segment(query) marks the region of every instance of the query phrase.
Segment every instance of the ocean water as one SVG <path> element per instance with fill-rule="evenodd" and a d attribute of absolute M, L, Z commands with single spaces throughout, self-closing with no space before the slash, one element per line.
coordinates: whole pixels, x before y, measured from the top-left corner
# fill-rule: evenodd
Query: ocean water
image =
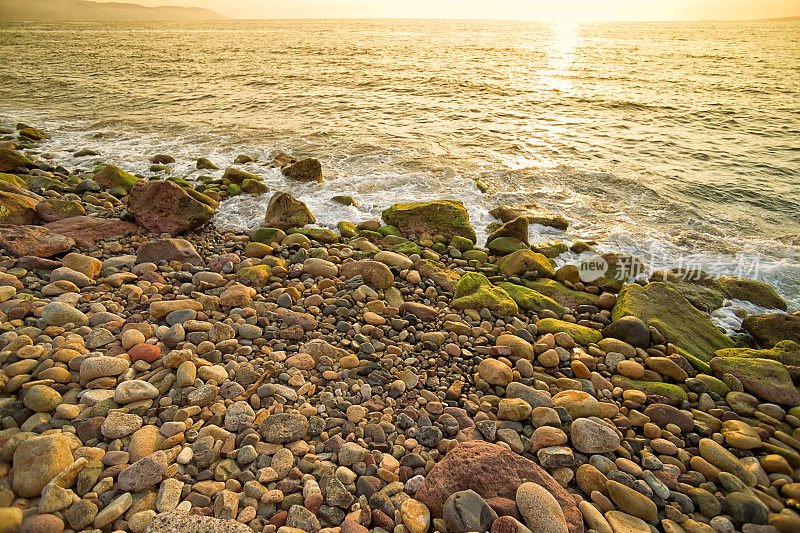
<path fill-rule="evenodd" d="M 176 156 L 173 175 L 196 179 L 195 158 L 206 156 L 223 168 L 242 152 L 259 158 L 242 168 L 261 175 L 273 190 L 289 190 L 308 204 L 322 226 L 373 218 L 393 202 L 438 198 L 460 199 L 466 204 L 480 238 L 485 238 L 490 209 L 502 203 L 534 202 L 566 217 L 571 224 L 567 233 L 531 225 L 533 240 L 595 240 L 599 249 L 635 253 L 656 267 L 696 265 L 716 274 L 741 274 L 771 282 L 796 310 L 800 303 L 800 23 L 682 23 L 562 25 L 488 21 L 237 21 L 220 23 L 0 24 L 0 122 L 6 125 L 22 120 L 45 127 L 55 134 L 42 148 L 86 170 L 104 161 L 147 176 L 150 156 L 161 152 Z M 220 228 L 243 229 L 260 226 L 269 197 L 238 197 L 223 204 L 214 220 Z M 324 184 L 290 183 L 265 164 L 279 151 L 322 160 Z M 360 207 L 341 207 L 329 199 L 338 193 L 354 196 Z M 72 150 L 95 148 L 102 156 L 72 159 Z M 489 187 L 484 194 L 475 186 L 478 179 Z"/>

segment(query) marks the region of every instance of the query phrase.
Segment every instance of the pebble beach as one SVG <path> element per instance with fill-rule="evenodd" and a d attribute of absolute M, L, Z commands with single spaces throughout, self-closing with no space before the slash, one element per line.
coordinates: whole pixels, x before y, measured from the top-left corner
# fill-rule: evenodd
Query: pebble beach
<path fill-rule="evenodd" d="M 375 219 L 320 228 L 306 204 L 286 192 L 271 190 L 246 164 L 280 169 L 286 180 L 313 183 L 323 180 L 319 160 L 279 154 L 261 162 L 243 154 L 234 161 L 196 160 L 196 169 L 225 169 L 223 177 L 188 181 L 170 173 L 173 155 L 151 154 L 154 176 L 140 177 L 111 164 L 71 169 L 37 147 L 51 132 L 19 123 L 0 129 L 0 533 L 68 532 L 459 533 L 797 533 L 800 529 L 800 317 L 768 283 L 729 276 L 687 276 L 678 268 L 641 277 L 636 256 L 603 252 L 592 259 L 603 268 L 588 274 L 577 264 L 558 265 L 553 259 L 566 252 L 591 255 L 593 242 L 529 242 L 530 225 L 566 229 L 565 217 L 532 204 L 496 206 L 485 245 L 480 245 L 464 204 L 450 200 L 396 203 Z M 269 197 L 261 227 L 247 232 L 219 231 L 212 220 L 220 204 L 243 194 Z M 770 313 L 752 314 L 736 308 L 742 327 L 729 336 L 708 315 L 731 300 L 748 302 Z M 103 157 L 89 146 L 76 149 L 74 157 Z M 354 199 L 339 195 L 331 200 L 347 206 Z"/>

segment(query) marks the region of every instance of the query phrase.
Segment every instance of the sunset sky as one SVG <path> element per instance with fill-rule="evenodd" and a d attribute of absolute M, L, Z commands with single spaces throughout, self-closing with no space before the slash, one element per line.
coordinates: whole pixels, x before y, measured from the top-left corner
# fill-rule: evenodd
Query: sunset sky
<path fill-rule="evenodd" d="M 635 0 L 493 0 L 240 0 L 128 0 L 149 6 L 170 5 L 205 7 L 236 18 L 439 18 L 474 18 L 575 21 L 586 20 L 665 20 L 740 19 L 783 17 L 800 15 L 800 5 L 797 0 L 663 0 L 659 1 Z"/>

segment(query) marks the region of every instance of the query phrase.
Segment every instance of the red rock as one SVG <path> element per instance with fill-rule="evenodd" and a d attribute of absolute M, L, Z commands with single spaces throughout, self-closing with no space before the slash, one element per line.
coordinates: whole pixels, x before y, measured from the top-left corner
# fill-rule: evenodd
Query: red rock
<path fill-rule="evenodd" d="M 75 246 L 76 241 L 69 237 L 58 234 L 45 227 L 26 225 L 14 225 L 0 224 L 0 247 L 5 249 L 16 257 L 30 256 L 41 257 L 48 257 L 69 251 Z"/>
<path fill-rule="evenodd" d="M 284 510 L 279 511 L 270 518 L 269 523 L 277 528 L 279 528 L 284 525 L 288 516 L 288 512 Z"/>
<path fill-rule="evenodd" d="M 139 360 L 143 360 L 149 363 L 152 363 L 158 359 L 161 355 L 161 349 L 154 345 L 145 343 L 141 343 L 134 346 L 128 350 L 131 362 L 134 362 Z"/>
<path fill-rule="evenodd" d="M 694 419 L 690 412 L 680 410 L 670 405 L 663 403 L 655 403 L 648 406 L 644 411 L 645 416 L 649 417 L 651 422 L 655 424 L 661 428 L 665 428 L 667 424 L 672 423 L 678 426 L 684 432 L 690 432 L 694 427 Z"/>
<path fill-rule="evenodd" d="M 516 533 L 519 531 L 524 531 L 528 529 L 512 516 L 501 516 L 493 522 L 492 526 L 491 533 Z"/>
<path fill-rule="evenodd" d="M 237 254 L 231 253 L 226 253 L 214 258 L 208 259 L 208 268 L 213 271 L 218 272 L 222 272 L 224 267 L 228 262 L 232 263 L 234 267 L 241 262 L 241 258 Z"/>
<path fill-rule="evenodd" d="M 398 308 L 401 315 L 405 313 L 410 313 L 424 322 L 435 321 L 439 314 L 439 310 L 435 308 L 416 302 L 405 302 Z"/>
<path fill-rule="evenodd" d="M 341 526 L 341 533 L 368 533 L 369 531 L 367 528 L 353 520 L 349 519 L 345 519 Z"/>
<path fill-rule="evenodd" d="M 453 493 L 466 490 L 473 490 L 486 500 L 499 497 L 511 499 L 515 498 L 517 488 L 524 482 L 533 482 L 545 488 L 555 497 L 564 513 L 570 533 L 583 533 L 584 529 L 582 517 L 572 496 L 558 482 L 536 463 L 501 446 L 481 441 L 461 442 L 446 454 L 444 458 L 430 471 L 420 486 L 414 497 L 426 505 L 434 516 L 441 517 L 443 505 L 448 497 Z"/>
<path fill-rule="evenodd" d="M 60 261 L 32 256 L 23 256 L 18 259 L 15 266 L 21 268 L 28 270 L 54 270 L 62 266 Z"/>
<path fill-rule="evenodd" d="M 145 242 L 140 245 L 137 250 L 137 254 L 136 263 L 167 261 L 178 261 L 182 263 L 189 263 L 196 266 L 203 266 L 204 262 L 192 244 L 188 240 L 177 238 L 168 238 L 166 239 L 156 239 Z"/>
<path fill-rule="evenodd" d="M 313 513 L 316 513 L 319 509 L 323 502 L 323 498 L 321 494 L 311 494 L 306 498 L 304 502 L 304 506 Z"/>
<path fill-rule="evenodd" d="M 61 533 L 64 529 L 64 522 L 59 518 L 52 514 L 39 514 L 41 515 L 33 516 L 24 521 L 19 530 L 19 533 Z"/>
<path fill-rule="evenodd" d="M 168 181 L 147 182 L 142 180 L 136 183 L 131 190 L 127 203 L 128 210 L 132 213 L 140 226 L 155 233 L 168 233 L 172 235 L 177 235 L 201 226 L 210 220 L 214 214 L 213 209 L 195 199 L 174 182 Z"/>
<path fill-rule="evenodd" d="M 514 518 L 517 520 L 523 520 L 520 514 L 515 501 L 511 499 L 500 497 L 488 499 L 487 502 L 492 509 L 496 512 L 498 516 L 509 516 Z"/>
<path fill-rule="evenodd" d="M 138 232 L 138 227 L 134 224 L 115 218 L 104 218 L 85 216 L 75 216 L 46 224 L 46 228 L 53 232 L 73 239 L 78 246 L 84 248 L 93 246 L 101 240 Z"/>

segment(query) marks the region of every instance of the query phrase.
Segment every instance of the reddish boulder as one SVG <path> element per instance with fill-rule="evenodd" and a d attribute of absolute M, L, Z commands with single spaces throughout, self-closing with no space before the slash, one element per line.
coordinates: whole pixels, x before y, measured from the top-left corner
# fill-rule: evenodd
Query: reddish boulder
<path fill-rule="evenodd" d="M 137 250 L 136 264 L 147 262 L 155 263 L 159 261 L 178 261 L 182 263 L 188 263 L 197 266 L 203 266 L 204 262 L 193 245 L 185 239 L 173 238 L 152 240 L 142 243 Z"/>
<path fill-rule="evenodd" d="M 178 185 L 170 181 L 159 181 L 151 182 L 139 181 L 133 187 L 127 202 L 128 209 L 134 216 L 139 225 L 154 233 L 167 233 L 171 235 L 177 235 L 199 227 L 208 222 L 214 215 L 213 209 L 207 205 L 195 199 Z"/>
<path fill-rule="evenodd" d="M 91 247 L 101 240 L 137 232 L 139 228 L 134 224 L 114 218 L 103 218 L 87 216 L 76 216 L 45 224 L 46 228 L 53 232 L 73 239 L 78 247 L 86 248 Z"/>
<path fill-rule="evenodd" d="M 72 238 L 55 233 L 44 227 L 28 225 L 12 225 L 0 224 L 0 247 L 6 250 L 16 257 L 30 256 L 41 257 L 48 257 L 71 250 L 76 244 Z"/>
<path fill-rule="evenodd" d="M 536 463 L 501 446 L 481 441 L 461 442 L 444 456 L 428 474 L 413 497 L 426 505 L 434 516 L 441 517 L 444 503 L 451 494 L 466 490 L 473 490 L 486 500 L 500 497 L 511 499 L 515 498 L 517 488 L 524 482 L 533 482 L 543 487 L 555 497 L 564 513 L 570 533 L 583 533 L 584 528 L 582 516 L 572 496 L 558 482 Z"/>

